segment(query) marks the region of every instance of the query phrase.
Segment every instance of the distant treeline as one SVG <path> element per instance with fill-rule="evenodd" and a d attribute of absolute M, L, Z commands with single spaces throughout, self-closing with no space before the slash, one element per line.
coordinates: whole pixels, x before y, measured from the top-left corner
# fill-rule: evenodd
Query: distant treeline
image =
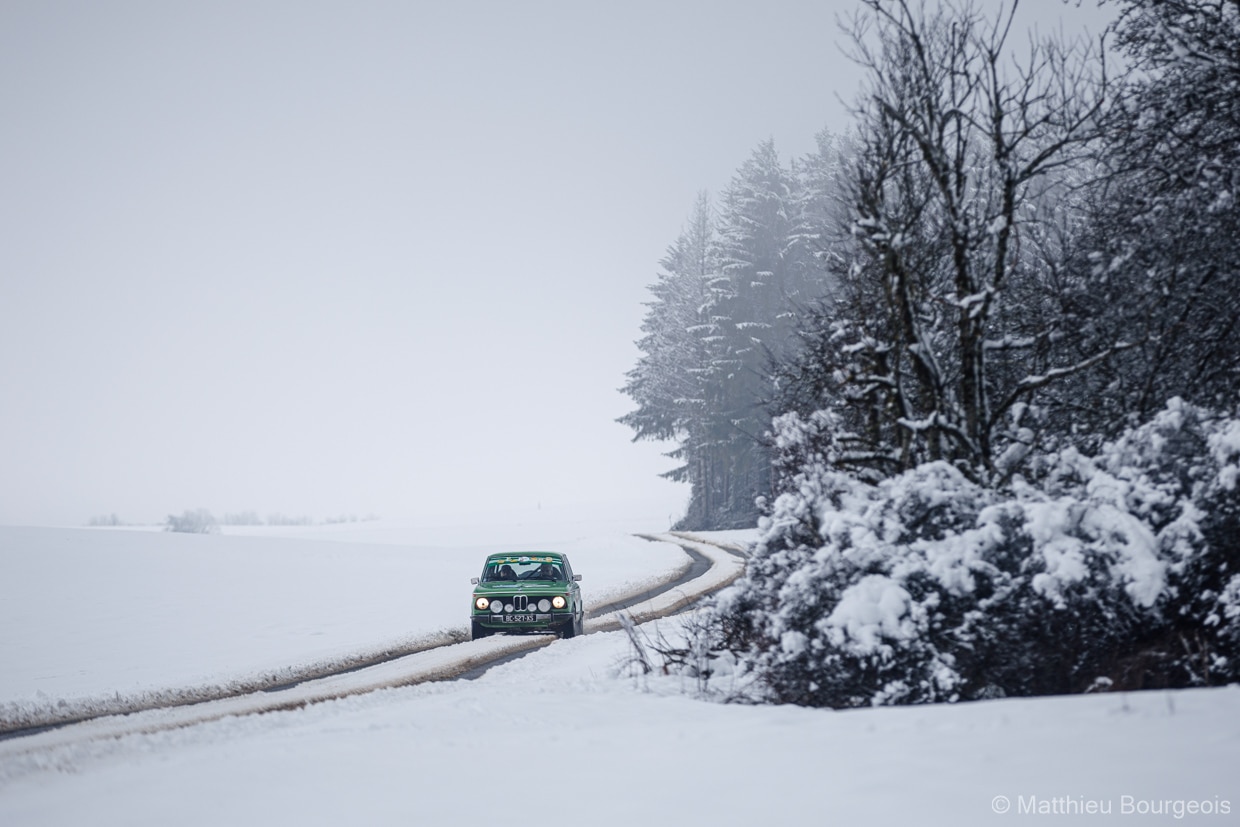
<path fill-rule="evenodd" d="M 254 511 L 227 513 L 219 520 L 208 509 L 188 509 L 177 515 L 169 515 L 164 522 L 165 530 L 186 533 L 217 533 L 220 526 L 310 526 L 318 524 L 328 525 L 374 521 L 379 519 L 378 515 L 370 514 L 360 516 L 353 514 L 344 514 L 319 520 L 306 516 L 291 517 L 278 512 L 271 513 L 264 518 Z M 114 513 L 89 518 L 88 527 L 117 527 L 135 524 L 123 521 Z"/>

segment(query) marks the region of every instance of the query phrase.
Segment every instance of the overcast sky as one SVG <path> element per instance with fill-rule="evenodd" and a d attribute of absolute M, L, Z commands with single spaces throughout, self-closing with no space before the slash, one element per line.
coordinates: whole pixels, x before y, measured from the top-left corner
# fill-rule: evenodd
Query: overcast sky
<path fill-rule="evenodd" d="M 656 477 L 673 464 L 613 421 L 632 407 L 617 390 L 634 361 L 647 286 L 701 189 L 720 190 L 758 142 L 772 136 L 784 157 L 805 154 L 823 126 L 842 131 L 859 72 L 840 54 L 836 19 L 852 2 L 586 2 L 64 2 L 2 0 L 0 15 L 0 523 L 79 524 L 100 513 L 151 523 L 187 508 L 326 516 L 348 513 L 411 517 L 612 502 L 617 510 L 679 515 L 687 492 Z M 1044 26 L 1100 27 L 1100 12 L 1039 0 L 1023 16 Z"/>

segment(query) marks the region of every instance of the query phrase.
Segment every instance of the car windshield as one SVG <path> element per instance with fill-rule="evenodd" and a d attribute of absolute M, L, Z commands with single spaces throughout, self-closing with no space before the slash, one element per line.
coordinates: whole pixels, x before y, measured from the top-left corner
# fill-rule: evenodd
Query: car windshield
<path fill-rule="evenodd" d="M 522 556 L 517 557 L 489 560 L 486 564 L 482 578 L 483 582 L 524 581 L 560 581 L 565 580 L 562 567 L 554 559 Z"/>

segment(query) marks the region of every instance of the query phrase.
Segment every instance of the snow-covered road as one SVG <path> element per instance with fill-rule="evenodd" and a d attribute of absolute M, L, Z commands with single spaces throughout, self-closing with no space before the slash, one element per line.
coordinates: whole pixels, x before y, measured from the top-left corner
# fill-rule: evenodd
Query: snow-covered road
<path fill-rule="evenodd" d="M 568 550 L 585 578 L 583 590 L 588 607 L 632 596 L 676 577 L 690 562 L 676 543 L 651 542 L 628 534 L 582 532 L 579 526 L 513 527 L 506 542 L 498 536 L 489 543 L 463 528 L 455 535 L 432 535 L 435 545 L 420 545 L 425 536 L 419 527 L 361 525 L 352 534 L 337 526 L 321 531 L 293 528 L 300 537 L 198 536 L 154 532 L 0 527 L 0 731 L 56 721 L 224 697 L 290 683 L 465 639 L 470 583 L 487 551 L 515 547 Z"/>
<path fill-rule="evenodd" d="M 411 654 L 300 681 L 289 686 L 228 694 L 191 703 L 145 704 L 109 714 L 96 714 L 62 727 L 43 728 L 57 720 L 35 722 L 26 727 L 36 732 L 14 732 L 15 736 L 0 741 L 0 760 L 36 755 L 58 747 L 105 738 L 117 738 L 133 734 L 147 734 L 205 723 L 228 717 L 297 709 L 313 704 L 379 690 L 453 678 L 484 666 L 551 644 L 553 636 L 500 636 L 471 641 L 440 643 Z M 665 535 L 648 535 L 653 542 L 675 542 L 688 547 L 708 564 L 701 574 L 672 588 L 643 587 L 643 594 L 651 595 L 636 602 L 625 600 L 623 614 L 639 623 L 669 616 L 733 581 L 744 569 L 738 557 L 716 545 Z M 585 624 L 586 633 L 617 629 L 619 611 L 595 611 Z"/>

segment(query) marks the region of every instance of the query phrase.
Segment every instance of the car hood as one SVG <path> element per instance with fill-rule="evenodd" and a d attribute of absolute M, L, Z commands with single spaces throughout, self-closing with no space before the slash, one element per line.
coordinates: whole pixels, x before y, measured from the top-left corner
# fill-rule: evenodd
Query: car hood
<path fill-rule="evenodd" d="M 477 584 L 474 589 L 474 594 L 483 596 L 497 594 L 556 595 L 566 593 L 569 589 L 569 584 L 565 581 L 538 581 L 528 582 L 497 581 Z"/>

